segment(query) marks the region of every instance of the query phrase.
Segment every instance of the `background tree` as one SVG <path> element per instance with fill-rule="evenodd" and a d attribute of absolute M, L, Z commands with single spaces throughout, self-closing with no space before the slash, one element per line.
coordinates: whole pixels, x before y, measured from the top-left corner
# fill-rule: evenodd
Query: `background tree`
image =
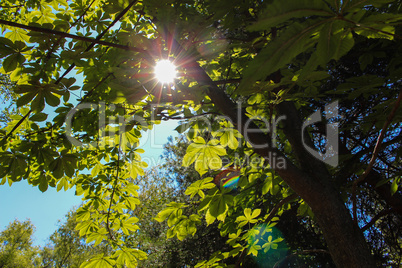
<path fill-rule="evenodd" d="M 225 240 L 220 235 L 216 224 L 212 226 L 207 226 L 201 223 L 197 228 L 197 232 L 192 236 L 178 238 L 173 236 L 168 232 L 169 227 L 167 222 L 159 222 L 155 220 L 156 215 L 171 202 L 183 202 L 189 205 L 189 209 L 183 212 L 184 215 L 190 216 L 196 209 L 192 202 L 184 193 L 187 187 L 190 183 L 196 181 L 190 176 L 197 173 L 191 168 L 187 168 L 185 172 L 177 173 L 177 166 L 173 165 L 170 161 L 174 161 L 181 157 L 187 143 L 182 138 L 178 139 L 169 138 L 169 143 L 164 146 L 164 164 L 150 169 L 144 175 L 134 180 L 135 184 L 140 186 L 139 198 L 142 201 L 132 213 L 139 220 L 138 224 L 140 228 L 136 234 L 127 237 L 126 243 L 134 248 L 138 248 L 148 253 L 148 260 L 143 260 L 140 264 L 141 267 L 193 267 L 199 262 L 210 256 L 216 251 L 225 247 Z"/>
<path fill-rule="evenodd" d="M 39 251 L 42 259 L 41 267 L 55 268 L 68 267 L 79 267 L 93 256 L 102 253 L 108 253 L 109 250 L 107 246 L 102 244 L 95 246 L 86 243 L 84 238 L 79 235 L 79 231 L 75 229 L 77 225 L 76 218 L 76 213 L 74 209 L 65 215 L 65 222 L 59 221 L 59 227 L 49 238 L 49 242 Z"/>
<path fill-rule="evenodd" d="M 27 267 L 37 267 L 40 262 L 39 251 L 39 247 L 33 246 L 32 237 L 35 229 L 32 223 L 28 220 L 21 222 L 17 220 L 14 220 L 0 234 L 0 267 L 8 268 Z"/>
<path fill-rule="evenodd" d="M 333 262 L 339 267 L 376 267 L 376 261 L 399 262 L 394 258 L 387 260 L 388 251 L 394 256 L 399 253 L 398 232 L 390 231 L 390 227 L 397 226 L 401 218 L 402 198 L 400 190 L 400 102 L 402 98 L 400 87 L 401 68 L 400 55 L 400 1 L 275 1 L 196 1 L 190 4 L 182 1 L 108 1 L 41 2 L 5 1 L 0 17 L 4 38 L 0 39 L 0 55 L 3 59 L 2 69 L 16 85 L 18 114 L 2 131 L 0 175 L 4 184 L 24 179 L 44 192 L 49 186 L 64 189 L 74 186 L 86 202 L 77 212 L 79 233 L 97 245 L 107 241 L 114 252 L 108 255 L 99 254 L 83 266 L 104 267 L 118 265 L 134 266 L 147 254 L 127 246 L 124 237 L 136 232 L 138 219 L 127 213 L 139 204 L 138 187 L 130 182 L 145 173 L 137 145 L 142 132 L 161 119 L 189 119 L 179 130 L 192 138 L 181 163 L 185 167 L 192 165 L 201 177 L 184 191 L 198 204 L 193 215 L 182 213 L 191 207 L 185 202 L 171 202 L 157 217 L 159 221 L 168 220 L 168 235 L 180 238 L 193 234 L 201 218 L 208 224 L 217 224 L 232 250 L 217 252 L 198 266 L 229 266 L 225 260 L 236 258 L 235 266 L 245 265 L 248 256 L 265 256 L 287 244 L 275 229 L 282 215 L 296 206 L 300 216 L 309 217 L 315 223 L 306 225 L 321 230 Z M 172 57 L 178 67 L 179 77 L 173 84 L 158 83 L 153 74 L 155 61 Z M 213 182 L 215 174 L 228 167 L 239 167 L 240 175 L 236 190 Z M 83 75 L 84 85 L 80 87 L 75 84 L 73 69 Z M 44 107 L 56 107 L 56 117 L 48 119 Z M 369 233 L 382 237 L 383 245 L 375 245 Z M 331 133 L 339 120 L 338 137 L 333 144 Z M 69 100 L 75 89 L 80 91 L 78 100 Z M 362 205 L 365 199 L 372 201 L 371 205 Z M 307 248 L 309 254 L 321 250 Z M 372 253 L 381 254 L 381 258 L 374 258 Z M 78 108 L 69 112 L 78 101 Z"/>
<path fill-rule="evenodd" d="M 10 120 L 11 115 L 16 113 L 15 101 L 17 97 L 12 90 L 14 85 L 12 83 L 8 75 L 1 73 L 0 76 L 0 93 L 1 91 L 0 101 L 2 105 L 4 108 L 0 116 L 0 122 L 1 126 L 5 126 L 7 122 L 11 121 Z"/>

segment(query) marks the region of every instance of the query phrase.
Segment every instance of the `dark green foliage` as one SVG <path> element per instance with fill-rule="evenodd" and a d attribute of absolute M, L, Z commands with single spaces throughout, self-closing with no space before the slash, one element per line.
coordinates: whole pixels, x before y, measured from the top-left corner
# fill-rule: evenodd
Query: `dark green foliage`
<path fill-rule="evenodd" d="M 17 220 L 13 220 L 0 234 L 0 267 L 9 268 L 19 268 L 38 267 L 40 264 L 40 259 L 39 254 L 40 250 L 39 247 L 33 246 L 32 238 L 35 228 L 33 224 L 28 220 L 21 222 Z"/>

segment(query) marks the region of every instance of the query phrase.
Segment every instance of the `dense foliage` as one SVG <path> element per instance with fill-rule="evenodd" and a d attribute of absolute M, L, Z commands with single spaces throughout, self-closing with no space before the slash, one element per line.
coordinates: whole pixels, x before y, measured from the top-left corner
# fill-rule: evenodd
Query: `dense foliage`
<path fill-rule="evenodd" d="M 1 2 L 0 25 L 3 32 L 0 42 L 1 72 L 9 78 L 17 110 L 0 131 L 0 176 L 2 184 L 24 180 L 45 192 L 49 186 L 59 190 L 74 187 L 86 202 L 76 213 L 78 234 L 94 245 L 108 244 L 111 249 L 91 257 L 82 267 L 135 266 L 147 257 L 139 240 L 130 240 L 141 226 L 139 219 L 141 212 L 133 213 L 141 202 L 139 186 L 132 182 L 145 174 L 138 144 L 140 137 L 161 120 L 183 120 L 178 130 L 191 140 L 180 163 L 184 168 L 192 166 L 199 176 L 184 192 L 192 201 L 171 201 L 155 218 L 168 225 L 167 236 L 182 240 L 195 235 L 202 226 L 215 224 L 229 245 L 199 263 L 198 267 L 238 267 L 247 263 L 247 255 L 268 263 L 264 258 L 288 251 L 283 257 L 288 266 L 299 264 L 291 258 L 321 259 L 318 255 L 329 255 L 320 260 L 324 263 L 333 263 L 338 267 L 370 267 L 400 264 L 402 199 L 400 188 L 401 168 L 401 79 L 402 75 L 401 26 L 401 1 L 381 0 L 358 0 L 186 1 L 182 0 L 154 1 L 77 0 L 67 1 L 6 0 Z M 153 76 L 153 68 L 159 59 L 171 59 L 178 68 L 178 76 L 174 83 L 162 84 Z M 290 215 L 303 234 L 311 233 L 317 240 L 292 240 L 285 227 L 278 231 L 285 216 Z M 225 174 L 237 174 L 239 180 L 227 188 Z"/>
<path fill-rule="evenodd" d="M 39 251 L 39 247 L 33 246 L 32 235 L 35 229 L 32 223 L 28 220 L 24 222 L 21 222 L 17 220 L 14 220 L 0 234 L 0 267 L 7 267 L 23 268 L 38 267 L 40 263 Z"/>

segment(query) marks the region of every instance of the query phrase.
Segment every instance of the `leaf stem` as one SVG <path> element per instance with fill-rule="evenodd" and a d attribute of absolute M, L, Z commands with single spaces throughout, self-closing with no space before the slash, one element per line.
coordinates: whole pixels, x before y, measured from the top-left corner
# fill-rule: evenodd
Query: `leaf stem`
<path fill-rule="evenodd" d="M 110 201 L 108 209 L 106 223 L 106 227 L 110 237 L 110 239 L 114 241 L 115 239 L 115 238 L 112 233 L 110 227 L 110 221 L 109 223 L 111 209 L 114 196 L 116 190 L 116 186 L 119 178 L 120 162 L 121 147 L 122 135 L 120 132 L 119 140 L 118 157 L 117 161 L 117 165 L 116 176 L 115 181 L 112 188 L 112 192 L 110 197 Z"/>

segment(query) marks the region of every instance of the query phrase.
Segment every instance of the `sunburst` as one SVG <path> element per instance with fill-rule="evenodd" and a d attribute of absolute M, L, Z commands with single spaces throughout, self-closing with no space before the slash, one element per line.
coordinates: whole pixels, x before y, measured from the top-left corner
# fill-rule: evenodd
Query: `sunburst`
<path fill-rule="evenodd" d="M 154 68 L 154 73 L 156 78 L 160 83 L 164 84 L 168 84 L 173 82 L 177 75 L 177 72 L 175 64 L 169 60 L 161 60 L 156 63 L 156 64 Z"/>

